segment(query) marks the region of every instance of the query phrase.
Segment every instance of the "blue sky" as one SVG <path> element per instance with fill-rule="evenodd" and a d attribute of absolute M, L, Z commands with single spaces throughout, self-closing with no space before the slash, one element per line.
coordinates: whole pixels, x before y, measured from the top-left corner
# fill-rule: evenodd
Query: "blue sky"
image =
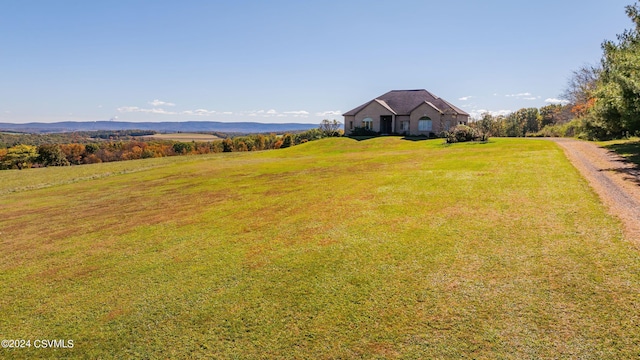
<path fill-rule="evenodd" d="M 600 60 L 602 42 L 632 27 L 623 10 L 632 0 L 539 0 L 535 1 L 469 0 L 423 1 L 410 0 L 380 1 L 327 0 L 314 2 L 280 0 L 260 1 L 117 1 L 66 1 L 0 0 L 0 121 L 17 123 L 116 119 L 126 121 L 179 121 L 196 120 L 319 123 L 323 118 L 343 120 L 340 114 L 392 89 L 426 89 L 474 114 L 489 110 L 496 113 L 527 107 L 540 107 L 559 97 L 573 69 Z"/>

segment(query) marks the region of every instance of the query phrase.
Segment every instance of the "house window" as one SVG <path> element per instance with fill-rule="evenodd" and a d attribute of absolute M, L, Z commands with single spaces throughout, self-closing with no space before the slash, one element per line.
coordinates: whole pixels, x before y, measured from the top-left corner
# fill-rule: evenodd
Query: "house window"
<path fill-rule="evenodd" d="M 451 122 L 450 120 L 446 120 L 445 123 L 445 129 L 443 130 L 448 131 L 451 127 Z"/>
<path fill-rule="evenodd" d="M 363 126 L 364 128 L 369 130 L 373 130 L 373 119 L 371 118 L 367 118 L 363 119 Z"/>
<path fill-rule="evenodd" d="M 353 121 L 350 121 L 350 130 L 353 130 Z"/>
<path fill-rule="evenodd" d="M 401 131 L 409 131 L 409 121 L 402 121 L 401 124 Z"/>
<path fill-rule="evenodd" d="M 418 130 L 421 131 L 431 131 L 432 129 L 432 120 L 428 117 L 425 116 L 425 117 L 420 118 L 418 122 Z"/>

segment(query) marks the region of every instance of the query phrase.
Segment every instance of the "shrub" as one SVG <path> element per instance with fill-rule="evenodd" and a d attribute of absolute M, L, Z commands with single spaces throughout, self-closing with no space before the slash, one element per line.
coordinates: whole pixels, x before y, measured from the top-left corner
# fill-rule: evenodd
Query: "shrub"
<path fill-rule="evenodd" d="M 482 133 L 477 130 L 465 125 L 458 125 L 447 133 L 446 140 L 447 143 L 465 142 L 472 141 L 487 141 L 489 137 L 488 134 Z"/>
<path fill-rule="evenodd" d="M 587 137 L 585 130 L 584 122 L 582 118 L 576 118 L 568 122 L 563 124 L 547 125 L 537 132 L 528 136 L 537 137 L 569 137 L 580 136 Z"/>
<path fill-rule="evenodd" d="M 371 129 L 367 129 L 363 127 L 354 127 L 350 134 L 350 136 L 378 136 L 379 134 Z"/>

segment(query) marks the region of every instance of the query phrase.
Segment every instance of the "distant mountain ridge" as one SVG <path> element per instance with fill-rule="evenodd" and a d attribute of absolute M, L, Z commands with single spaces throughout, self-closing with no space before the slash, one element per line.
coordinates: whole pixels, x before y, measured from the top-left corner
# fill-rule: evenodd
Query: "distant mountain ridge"
<path fill-rule="evenodd" d="M 203 121 L 169 122 L 135 122 L 113 121 L 85 121 L 81 122 L 69 121 L 64 122 L 48 123 L 27 123 L 23 124 L 5 123 L 0 123 L 0 131 L 8 131 L 30 133 L 49 133 L 83 131 L 108 130 L 152 130 L 160 132 L 208 132 L 212 131 L 223 132 L 252 133 L 269 133 L 271 132 L 280 133 L 288 131 L 302 131 L 317 128 L 320 124 L 288 123 L 227 122 Z"/>

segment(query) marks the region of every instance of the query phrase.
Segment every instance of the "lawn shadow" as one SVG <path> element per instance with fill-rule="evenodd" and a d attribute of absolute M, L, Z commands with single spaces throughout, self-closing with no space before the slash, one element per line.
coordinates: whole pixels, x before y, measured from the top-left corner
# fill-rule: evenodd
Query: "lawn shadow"
<path fill-rule="evenodd" d="M 400 139 L 405 140 L 412 141 L 416 142 L 417 141 L 421 141 L 435 139 L 437 138 L 432 138 L 425 136 L 404 136 Z"/>
<path fill-rule="evenodd" d="M 602 172 L 606 172 L 610 171 L 622 174 L 624 180 L 632 182 L 639 186 L 640 186 L 640 169 L 636 166 L 631 168 L 619 168 L 601 169 L 598 171 Z"/>
<path fill-rule="evenodd" d="M 370 139 L 377 138 L 380 136 L 371 135 L 369 136 L 345 136 L 347 137 L 354 140 L 359 141 L 369 140 Z"/>
<path fill-rule="evenodd" d="M 603 169 L 600 171 L 612 171 L 620 173 L 624 175 L 625 179 L 631 181 L 640 186 L 640 141 L 635 141 L 633 142 L 629 142 L 617 144 L 614 144 L 603 146 L 603 148 L 620 156 L 623 162 L 633 166 L 629 167 L 624 167 L 608 169 Z"/>
<path fill-rule="evenodd" d="M 403 140 L 417 141 L 428 140 L 432 140 L 437 138 L 431 138 L 423 136 L 403 136 L 395 134 L 392 134 L 388 135 L 363 135 L 359 136 L 351 135 L 345 137 L 358 141 L 370 140 L 371 139 L 386 137 L 394 137 L 398 138 L 398 137 Z"/>
<path fill-rule="evenodd" d="M 640 141 L 633 142 L 628 142 L 624 143 L 607 145 L 602 147 L 617 154 L 621 156 L 626 160 L 636 165 L 636 167 L 640 167 Z"/>

